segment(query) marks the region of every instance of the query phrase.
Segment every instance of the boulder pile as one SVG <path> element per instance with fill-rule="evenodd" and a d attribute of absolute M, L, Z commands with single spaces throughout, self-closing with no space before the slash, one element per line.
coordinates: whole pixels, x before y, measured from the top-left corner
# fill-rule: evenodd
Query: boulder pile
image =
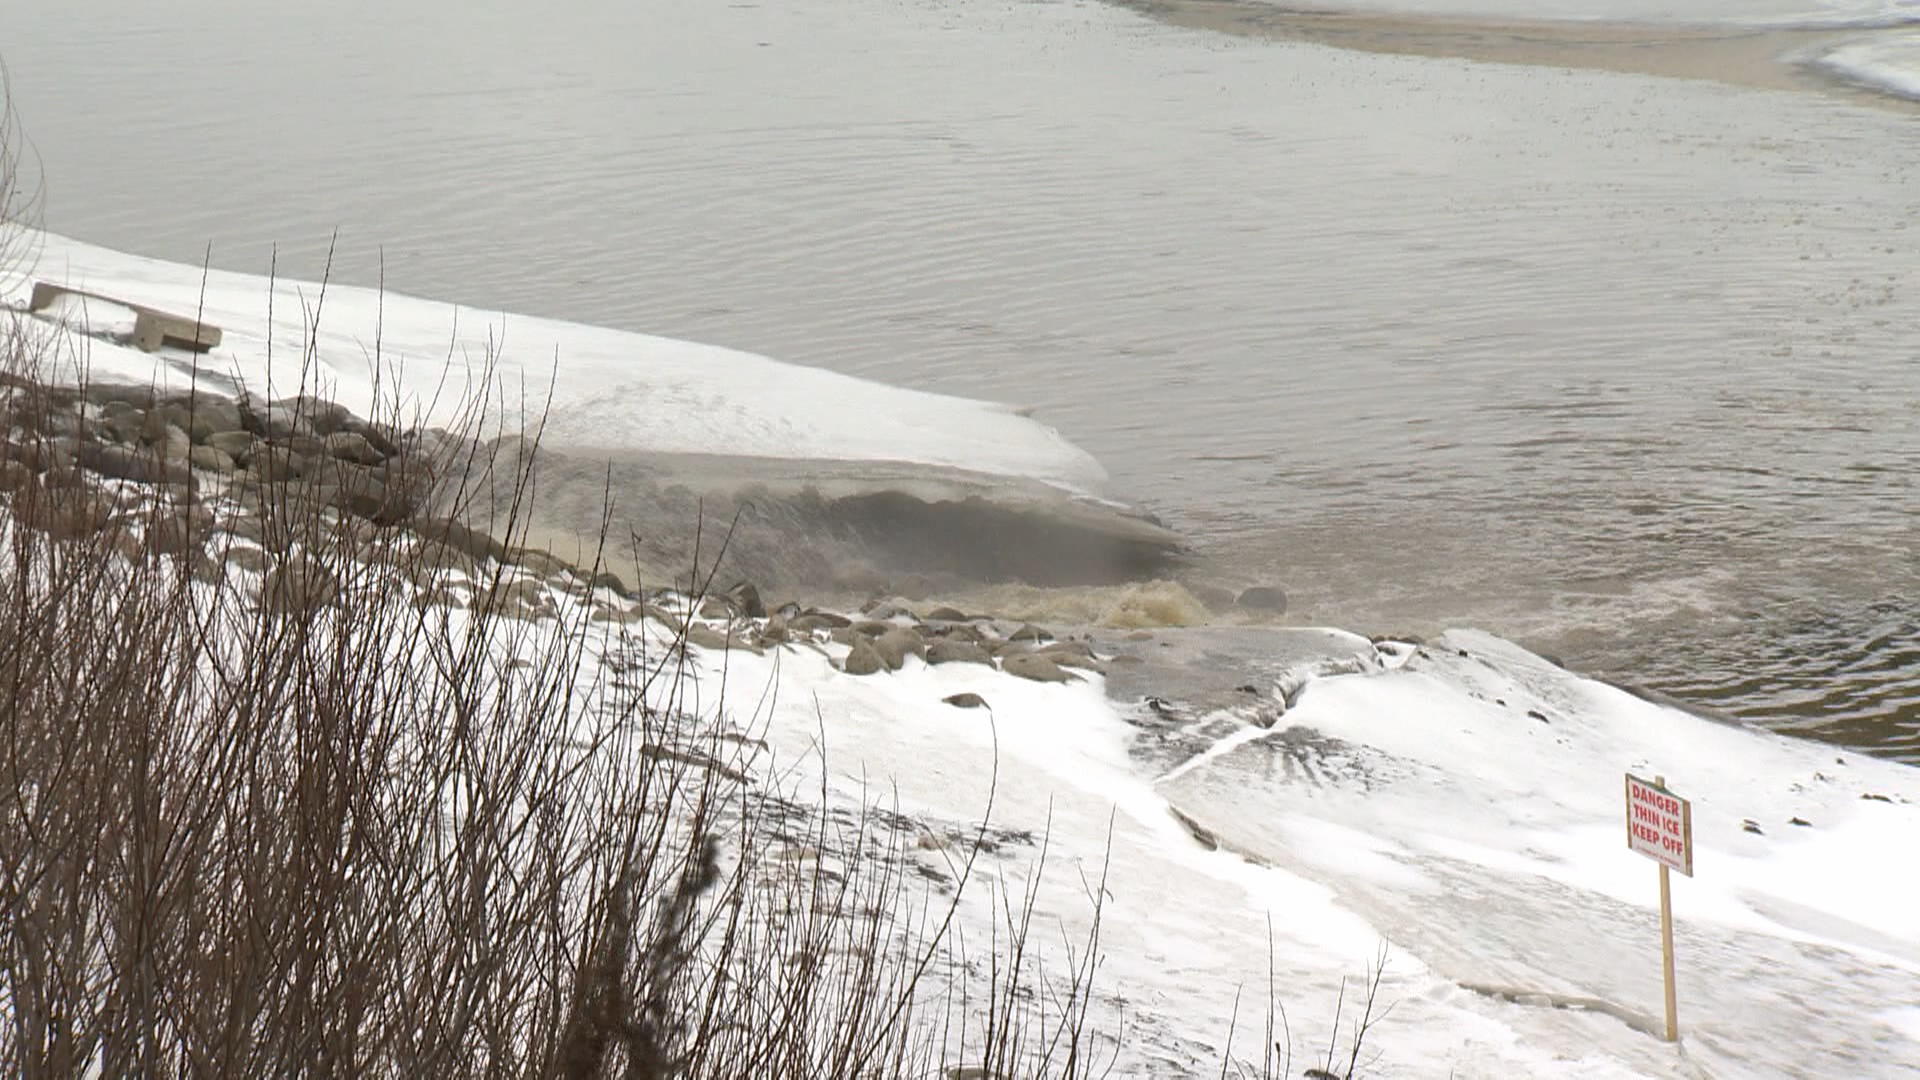
<path fill-rule="evenodd" d="M 306 395 L 271 401 L 171 393 L 113 383 L 67 389 L 0 377 L 0 496 L 18 522 L 62 540 L 108 535 L 131 558 L 179 556 L 209 578 L 235 567 L 258 577 L 261 604 L 300 617 L 348 601 L 324 551 L 344 542 L 355 559 L 386 562 L 411 574 L 416 606 L 479 609 L 509 618 L 538 619 L 555 615 L 561 593 L 586 600 L 593 621 L 624 623 L 651 619 L 672 630 L 682 647 L 749 651 L 808 646 L 830 654 L 847 674 L 865 676 L 899 671 L 910 656 L 930 665 L 981 664 L 1037 682 L 1068 683 L 1106 666 L 1085 641 L 1062 640 L 1046 629 L 938 606 L 917 614 L 903 600 L 875 600 L 854 616 L 790 603 L 770 611 L 752 582 L 696 597 L 674 588 L 639 594 L 614 574 L 583 569 L 546 551 L 511 547 L 467 515 L 448 512 L 460 499 L 446 492 L 476 448 L 440 430 L 405 430 L 361 418 L 338 404 Z"/>

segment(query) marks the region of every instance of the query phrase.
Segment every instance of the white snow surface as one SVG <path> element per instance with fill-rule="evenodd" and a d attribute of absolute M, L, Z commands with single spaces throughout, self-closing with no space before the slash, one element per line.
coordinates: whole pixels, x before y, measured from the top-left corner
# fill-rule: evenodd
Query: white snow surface
<path fill-rule="evenodd" d="M 1920 1077 L 1920 859 L 1920 770 L 1700 718 L 1574 675 L 1487 634 L 1455 633 L 1406 659 L 1315 680 L 1273 729 L 1241 728 L 1219 740 L 1228 748 L 1161 784 L 1129 750 L 1144 735 L 1093 679 L 1070 686 L 1033 684 L 980 665 L 908 666 L 892 676 L 848 677 L 817 649 L 765 656 L 704 654 L 708 674 L 733 702 L 760 702 L 774 761 L 823 771 L 833 791 L 882 803 L 927 822 L 972 823 L 990 803 L 995 826 L 1051 835 L 1037 921 L 1055 943 L 1081 940 L 1095 885 L 1105 875 L 1099 1016 L 1123 1033 L 1117 1076 L 1216 1075 L 1237 1006 L 1236 1059 L 1259 1046 L 1270 977 L 1294 1038 L 1294 1075 L 1321 1061 L 1343 977 L 1349 997 L 1382 943 L 1390 945 L 1383 1003 L 1393 1010 L 1369 1038 L 1358 1075 L 1377 1077 Z M 1683 1044 L 1676 1048 L 1653 1036 L 1661 1009 L 1655 865 L 1625 848 L 1622 772 L 1659 773 L 1695 806 L 1696 877 L 1674 879 Z M 1011 849 L 988 861 L 988 881 L 1017 893 L 1029 882 L 1034 851 Z M 1223 842 L 1210 851 L 1174 821 L 1173 805 L 1195 816 Z M 991 913 L 976 903 L 963 912 L 960 933 L 986 936 Z M 992 711 L 950 708 L 941 699 L 966 690 L 984 697 Z M 1519 1001 L 1469 990 L 1468 985 L 1519 991 Z M 1597 999 L 1593 1009 L 1550 1008 L 1571 999 Z"/>
<path fill-rule="evenodd" d="M 837 670 L 844 646 L 808 643 L 759 654 L 691 648 L 690 680 L 657 679 L 654 693 L 765 742 L 750 766 L 756 783 L 800 799 L 873 807 L 935 836 L 970 836 L 985 816 L 1002 842 L 976 868 L 951 932 L 977 956 L 1006 933 L 997 900 L 1034 896 L 1033 947 L 1056 972 L 1070 965 L 1103 896 L 1093 1022 L 1116 1036 L 1114 1077 L 1218 1076 L 1222 1060 L 1259 1059 L 1269 990 L 1284 1012 L 1294 1077 L 1323 1062 L 1339 996 L 1347 995 L 1336 1056 L 1343 1064 L 1359 986 L 1383 945 L 1388 949 L 1379 1010 L 1355 1075 L 1384 1078 L 1920 1078 L 1920 770 L 1822 745 L 1710 721 L 1575 675 L 1491 635 L 1454 630 L 1419 648 L 1380 649 L 1338 632 L 1322 632 L 1327 656 L 1364 662 L 1318 665 L 1271 728 L 1237 723 L 1229 711 L 1202 718 L 1215 743 L 1169 769 L 1152 746 L 1151 707 L 1112 702 L 1099 675 L 1064 685 L 1033 683 L 980 664 L 927 665 L 910 656 L 899 673 L 858 677 Z M 1660 1042 L 1655 867 L 1625 848 L 1622 772 L 1659 775 L 1693 803 L 1696 876 L 1673 882 L 1683 1042 Z M 581 603 L 625 607 L 602 589 L 590 600 L 551 588 L 565 624 L 579 625 Z M 661 623 L 629 617 L 654 658 L 670 657 L 672 635 Z M 929 875 L 953 871 L 956 850 L 908 848 Z M 624 661 L 582 671 L 582 689 L 624 677 Z M 1210 848 L 1174 819 L 1176 807 L 1219 838 Z M 944 697 L 978 693 L 989 709 L 956 709 Z M 468 614 L 444 614 L 456 632 Z"/>
<path fill-rule="evenodd" d="M 139 257 L 42 232 L 28 238 L 38 257 L 28 272 L 6 283 L 0 299 L 24 309 L 33 280 L 43 280 L 200 320 L 223 330 L 224 342 L 205 358 L 166 350 L 154 355 L 88 338 L 84 358 L 92 378 L 183 387 L 198 373 L 215 389 L 229 388 L 224 378 L 268 399 L 294 395 L 318 380 L 326 395 L 364 415 L 373 415 L 376 393 L 435 424 L 448 422 L 491 362 L 510 420 L 542 411 L 551 379 L 544 437 L 555 447 L 923 464 L 1035 480 L 1084 493 L 1106 479 L 1097 462 L 1054 430 L 1003 405 L 893 387 L 721 347 L 505 312 L 482 311 L 368 289 L 213 270 Z M 67 325 L 124 333 L 131 314 L 118 305 L 65 300 L 53 316 Z M 302 346 L 311 340 L 319 364 L 302 385 Z"/>

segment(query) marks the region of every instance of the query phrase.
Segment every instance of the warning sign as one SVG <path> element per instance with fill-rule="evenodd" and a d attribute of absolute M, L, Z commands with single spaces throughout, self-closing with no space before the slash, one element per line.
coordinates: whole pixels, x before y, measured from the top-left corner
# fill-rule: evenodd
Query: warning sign
<path fill-rule="evenodd" d="M 1690 803 L 1655 783 L 1627 774 L 1625 780 L 1629 848 L 1687 876 L 1692 876 L 1691 814 Z"/>

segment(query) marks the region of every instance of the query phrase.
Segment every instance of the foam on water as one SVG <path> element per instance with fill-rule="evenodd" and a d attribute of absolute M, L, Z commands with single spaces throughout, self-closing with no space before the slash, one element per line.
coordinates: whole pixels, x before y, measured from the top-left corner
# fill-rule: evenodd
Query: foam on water
<path fill-rule="evenodd" d="M 1920 31 L 1904 30 L 1868 36 L 1839 45 L 1817 56 L 1812 62 L 1817 67 L 1845 80 L 1904 97 L 1920 100 Z"/>
<path fill-rule="evenodd" d="M 1277 0 L 1255 0 L 1295 10 L 1384 12 L 1449 18 L 1668 24 L 1708 26 L 1805 27 L 1887 26 L 1920 20 L 1920 0 L 1313 0 L 1305 5 Z"/>

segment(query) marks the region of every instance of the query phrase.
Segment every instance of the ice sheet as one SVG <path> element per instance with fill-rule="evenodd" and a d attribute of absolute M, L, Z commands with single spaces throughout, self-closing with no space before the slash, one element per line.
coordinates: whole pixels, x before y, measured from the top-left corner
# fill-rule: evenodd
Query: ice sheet
<path fill-rule="evenodd" d="M 1086 492 L 1105 480 L 1101 466 L 1051 428 L 1002 405 L 896 388 L 721 347 L 502 312 L 475 311 L 444 303 L 337 285 L 329 286 L 219 271 L 201 269 L 116 252 L 49 234 L 34 237 L 37 265 L 9 282 L 9 302 L 23 307 L 33 279 L 49 281 L 203 320 L 224 330 L 223 344 L 197 365 L 271 398 L 300 392 L 302 344 L 311 340 L 319 359 L 319 379 L 334 398 L 364 414 L 374 401 L 377 381 L 435 422 L 445 422 L 493 362 L 497 398 L 514 418 L 546 409 L 546 433 L 553 446 L 854 461 L 910 462 L 1025 478 Z M 147 355 L 90 338 L 86 357 L 97 377 L 184 382 L 194 362 L 187 354 Z"/>

